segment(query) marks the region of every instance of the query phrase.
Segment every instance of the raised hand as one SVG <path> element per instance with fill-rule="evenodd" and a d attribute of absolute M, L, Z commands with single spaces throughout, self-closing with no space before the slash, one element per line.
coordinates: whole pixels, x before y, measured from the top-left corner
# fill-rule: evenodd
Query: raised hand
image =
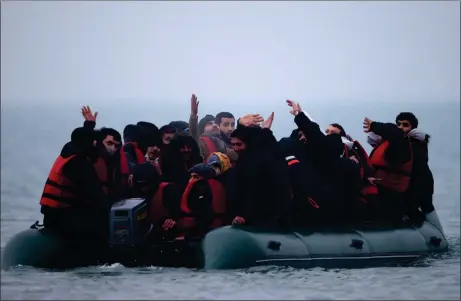
<path fill-rule="evenodd" d="M 363 129 L 365 133 L 367 133 L 371 131 L 370 127 L 372 122 L 373 122 L 373 121 L 366 117 L 365 116 L 363 123 Z"/>
<path fill-rule="evenodd" d="M 261 123 L 261 127 L 263 128 L 267 128 L 270 129 L 272 125 L 274 117 L 274 112 L 272 112 L 270 116 L 264 121 Z"/>
<path fill-rule="evenodd" d="M 195 94 L 192 94 L 191 99 L 191 115 L 193 116 L 197 116 L 198 114 L 198 110 L 199 102 Z"/>
<path fill-rule="evenodd" d="M 82 114 L 86 121 L 94 121 L 95 123 L 98 113 L 99 112 L 96 112 L 93 114 L 89 106 L 83 106 L 81 110 Z"/>
<path fill-rule="evenodd" d="M 291 107 L 290 114 L 291 114 L 295 116 L 301 111 L 302 111 L 301 107 L 299 103 L 295 103 L 295 102 L 291 100 L 288 100 L 286 101 L 289 107 Z"/>
<path fill-rule="evenodd" d="M 239 124 L 243 126 L 247 126 L 258 125 L 265 120 L 264 119 L 260 114 L 247 114 L 240 118 L 239 119 Z"/>

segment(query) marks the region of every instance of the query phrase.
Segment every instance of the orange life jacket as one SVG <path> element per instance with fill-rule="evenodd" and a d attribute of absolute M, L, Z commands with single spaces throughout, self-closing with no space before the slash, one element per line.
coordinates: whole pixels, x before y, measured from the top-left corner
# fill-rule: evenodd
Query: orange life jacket
<path fill-rule="evenodd" d="M 216 145 L 210 137 L 206 136 L 201 136 L 200 138 L 204 143 L 208 151 L 208 157 L 203 159 L 205 163 L 207 161 L 209 156 L 213 153 L 218 151 Z"/>
<path fill-rule="evenodd" d="M 96 161 L 93 165 L 94 168 L 102 188 L 104 194 L 106 195 L 110 194 L 113 177 L 113 175 L 109 175 L 106 163 L 102 157 L 98 157 Z"/>
<path fill-rule="evenodd" d="M 123 145 L 120 151 L 120 171 L 122 175 L 122 184 L 126 186 L 126 181 L 131 171 L 128 160 L 128 157 L 125 151 L 124 152 L 124 148 L 127 144 L 131 144 L 134 146 L 136 158 L 136 163 L 139 164 L 143 163 L 146 160 L 143 153 L 139 149 L 137 146 L 137 143 L 132 142 L 128 142 Z"/>
<path fill-rule="evenodd" d="M 392 190 L 403 193 L 408 189 L 410 181 L 413 164 L 413 152 L 411 144 L 409 140 L 408 141 L 410 149 L 410 159 L 408 162 L 401 164 L 397 166 L 390 166 L 386 161 L 385 156 L 385 152 L 389 146 L 389 141 L 383 141 L 375 147 L 370 155 L 370 161 L 374 169 L 374 177 L 383 179 L 379 183 L 379 185 Z"/>
<path fill-rule="evenodd" d="M 171 184 L 172 183 L 165 182 L 161 182 L 155 194 L 151 200 L 149 204 L 149 215 L 151 222 L 156 223 L 164 221 L 165 219 L 169 217 L 169 214 L 167 210 L 164 205 L 164 190 L 167 186 Z"/>
<path fill-rule="evenodd" d="M 55 161 L 52 167 L 46 182 L 44 188 L 39 204 L 45 206 L 53 208 L 68 208 L 72 207 L 80 201 L 81 201 L 77 195 L 78 191 L 76 185 L 66 178 L 62 171 L 64 167 L 75 155 L 65 158 L 59 156 Z"/>
<path fill-rule="evenodd" d="M 350 153 L 346 145 L 345 146 L 345 153 L 348 158 L 353 155 L 359 160 L 360 168 L 360 175 L 364 184 L 360 194 L 359 200 L 364 203 L 368 203 L 368 198 L 378 194 L 378 190 L 376 186 L 370 183 L 365 177 L 365 168 L 366 166 L 371 169 L 372 165 L 368 155 L 365 150 L 358 141 L 354 141 L 353 146 Z"/>
<path fill-rule="evenodd" d="M 210 187 L 212 196 L 212 209 L 215 217 L 210 226 L 211 230 L 218 227 L 224 226 L 226 222 L 224 218 L 227 211 L 227 200 L 225 190 L 222 184 L 218 180 L 210 179 L 205 181 L 207 181 Z M 195 218 L 193 213 L 190 209 L 188 205 L 189 197 L 193 187 L 199 180 L 191 179 L 188 184 L 183 194 L 181 199 L 180 208 L 182 212 L 185 216 L 180 219 L 179 224 L 180 229 L 189 229 L 195 227 L 196 223 Z"/>

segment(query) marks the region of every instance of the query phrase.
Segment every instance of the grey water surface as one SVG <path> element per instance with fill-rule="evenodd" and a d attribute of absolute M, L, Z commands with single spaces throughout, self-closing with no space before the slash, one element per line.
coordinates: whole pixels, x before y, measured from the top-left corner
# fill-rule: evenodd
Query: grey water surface
<path fill-rule="evenodd" d="M 317 268 L 307 270 L 275 267 L 263 267 L 229 271 L 202 271 L 156 267 L 138 268 L 126 268 L 120 265 L 90 267 L 61 272 L 48 271 L 26 267 L 18 267 L 1 273 L 1 299 L 164 299 L 275 299 L 419 299 L 460 300 L 460 127 L 458 103 L 394 104 L 379 105 L 318 107 L 309 109 L 307 104 L 302 107 L 323 125 L 333 122 L 341 123 L 352 136 L 365 144 L 366 139 L 361 129 L 363 117 L 367 116 L 374 120 L 393 122 L 396 114 L 401 111 L 414 111 L 420 120 L 420 128 L 433 136 L 430 146 L 430 163 L 436 183 L 434 201 L 450 245 L 449 253 L 426 259 L 415 266 L 359 269 L 355 270 L 340 269 L 328 270 Z M 2 106 L 1 117 L 1 248 L 15 234 L 27 228 L 36 220 L 41 220 L 38 202 L 47 175 L 54 160 L 69 137 L 72 130 L 83 122 L 78 107 L 23 106 Z M 125 124 L 143 119 L 163 124 L 170 120 L 187 119 L 188 102 L 184 102 L 184 111 L 178 116 L 178 110 L 160 111 L 156 108 L 112 107 L 101 108 L 97 126 L 112 126 L 122 131 Z M 277 110 L 273 128 L 278 138 L 288 135 L 295 126 L 285 106 Z"/>

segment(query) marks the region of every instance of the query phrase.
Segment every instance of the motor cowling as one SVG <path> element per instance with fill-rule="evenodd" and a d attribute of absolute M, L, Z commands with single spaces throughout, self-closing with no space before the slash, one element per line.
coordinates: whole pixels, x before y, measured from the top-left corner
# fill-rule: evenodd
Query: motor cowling
<path fill-rule="evenodd" d="M 109 223 L 109 241 L 110 247 L 136 247 L 145 244 L 147 240 L 146 237 L 152 226 L 148 218 L 148 203 L 146 199 L 142 198 L 130 198 L 114 203 L 111 208 Z"/>

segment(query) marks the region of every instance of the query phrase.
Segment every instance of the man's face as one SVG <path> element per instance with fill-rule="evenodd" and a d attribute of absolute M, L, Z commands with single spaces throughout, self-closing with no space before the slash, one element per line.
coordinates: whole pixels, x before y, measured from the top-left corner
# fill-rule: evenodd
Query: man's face
<path fill-rule="evenodd" d="M 219 126 L 220 130 L 228 137 L 230 137 L 231 134 L 235 128 L 235 119 L 233 118 L 221 118 L 221 120 Z"/>
<path fill-rule="evenodd" d="M 327 129 L 325 131 L 326 135 L 336 134 L 340 134 L 341 132 L 342 131 L 338 128 L 331 125 L 329 125 Z"/>
<path fill-rule="evenodd" d="M 231 143 L 233 150 L 237 152 L 238 153 L 244 151 L 246 149 L 246 145 L 243 141 L 238 138 L 234 137 L 231 137 Z"/>
<path fill-rule="evenodd" d="M 163 145 L 164 144 L 169 144 L 171 140 L 174 136 L 176 134 L 172 133 L 164 133 L 162 136 Z"/>
<path fill-rule="evenodd" d="M 405 132 L 405 134 L 408 134 L 409 130 L 410 132 L 412 128 L 410 122 L 407 120 L 397 120 L 396 124 L 399 128 Z"/>
<path fill-rule="evenodd" d="M 121 143 L 120 141 L 116 141 L 112 135 L 107 135 L 102 142 L 106 150 L 109 154 L 113 154 L 116 152 L 118 148 L 120 148 Z"/>
<path fill-rule="evenodd" d="M 216 124 L 214 120 L 212 120 L 207 123 L 204 128 L 204 133 L 216 132 L 220 130 L 219 126 Z"/>

